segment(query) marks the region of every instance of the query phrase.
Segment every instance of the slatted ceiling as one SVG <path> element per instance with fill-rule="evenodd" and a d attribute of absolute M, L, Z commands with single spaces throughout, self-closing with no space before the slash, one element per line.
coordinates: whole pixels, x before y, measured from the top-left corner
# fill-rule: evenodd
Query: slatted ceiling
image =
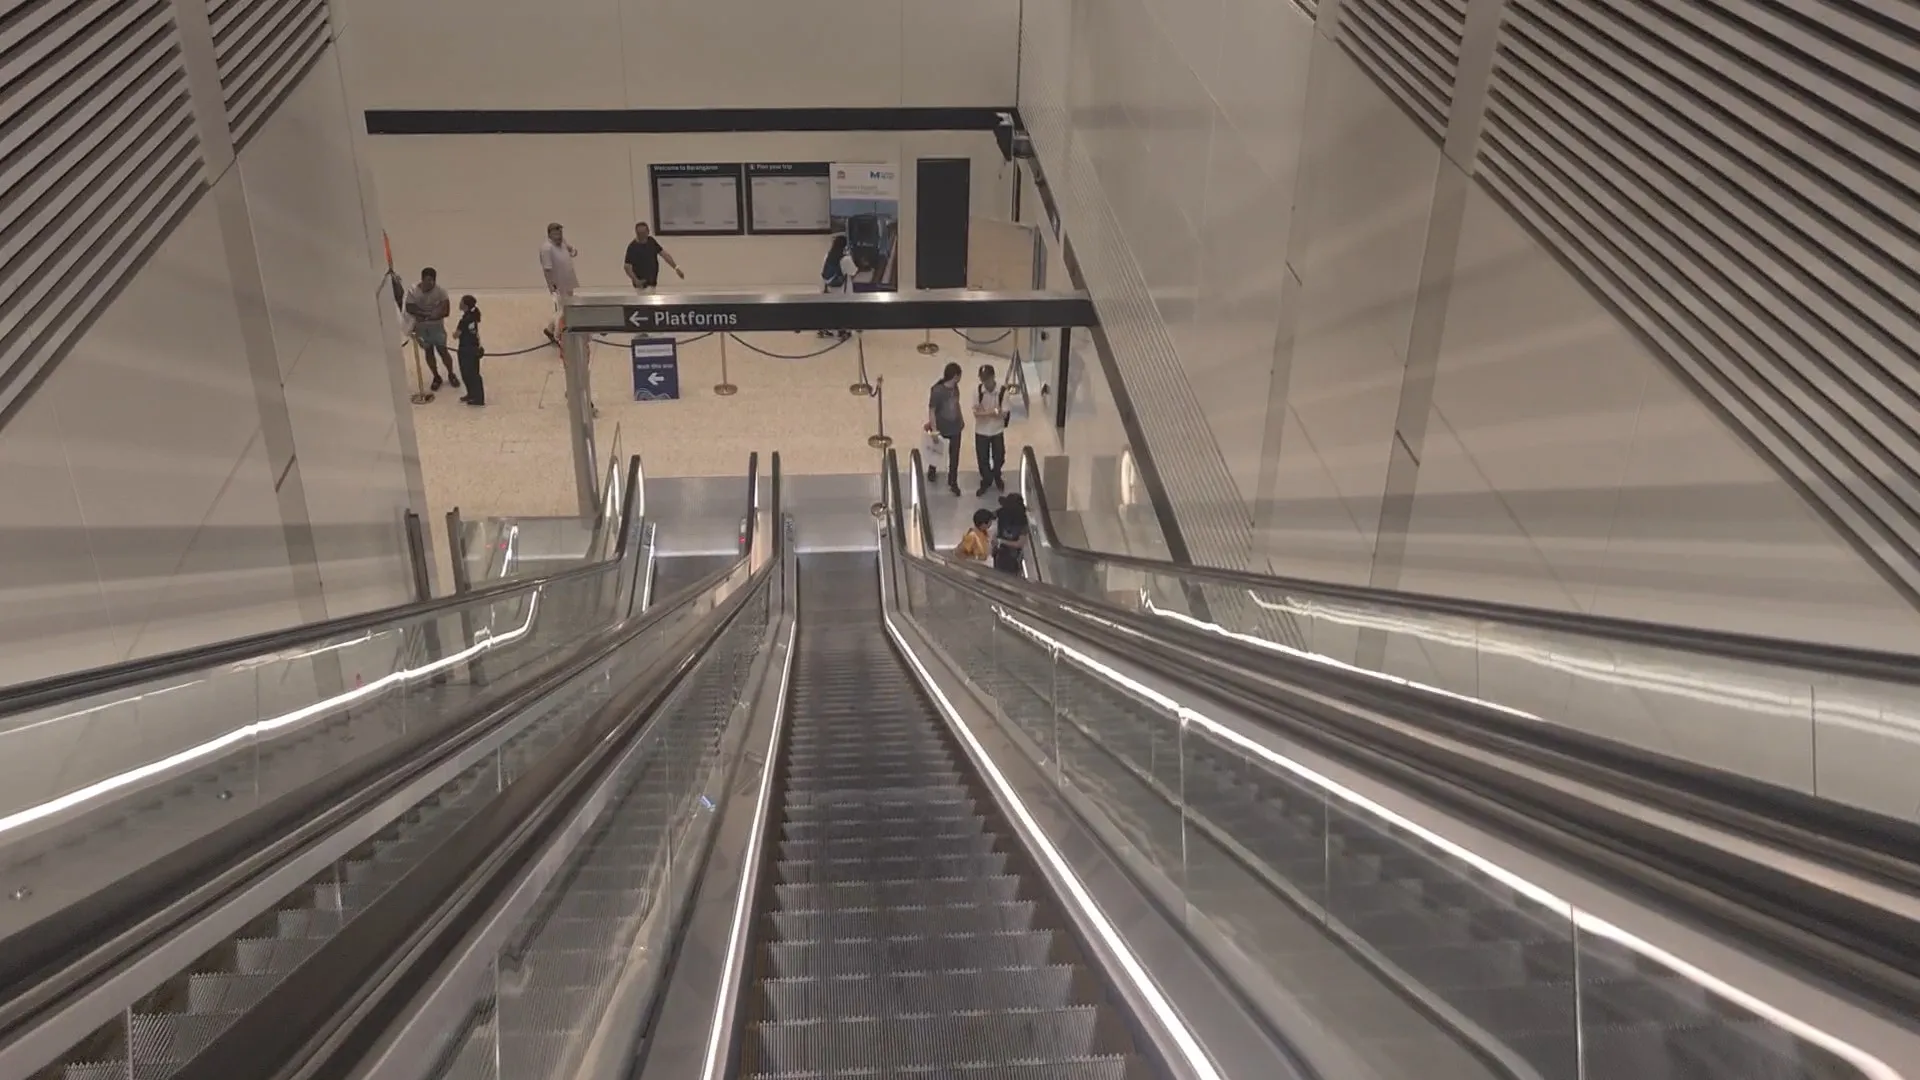
<path fill-rule="evenodd" d="M 1443 136 L 1447 126 L 1465 29 L 1466 0 L 1347 0 L 1340 9 L 1339 38 L 1344 47 L 1397 100 L 1436 136 Z"/>
<path fill-rule="evenodd" d="M 1479 162 L 1480 179 L 1741 423 L 1898 577 L 1920 588 L 1920 356 L 1920 197 L 1920 116 L 1910 82 L 1920 66 L 1920 6 L 1883 0 L 1799 0 L 1761 5 L 1739 0 L 1510 0 L 1502 28 Z"/>
<path fill-rule="evenodd" d="M 263 123 L 273 106 L 331 40 L 331 31 L 326 0 L 210 0 L 208 7 L 216 57 L 230 127 L 238 143 L 243 141 Z"/>
<path fill-rule="evenodd" d="M 0 21 L 0 98 L 6 105 L 0 124 L 0 416 L 8 414 L 39 375 L 72 341 L 204 187 L 200 150 L 169 0 L 39 0 L 10 7 Z"/>

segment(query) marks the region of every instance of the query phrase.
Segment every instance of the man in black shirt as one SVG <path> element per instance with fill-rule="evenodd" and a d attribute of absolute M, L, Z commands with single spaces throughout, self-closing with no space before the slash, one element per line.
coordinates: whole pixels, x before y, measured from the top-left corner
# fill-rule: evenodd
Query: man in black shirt
<path fill-rule="evenodd" d="M 635 239 L 628 244 L 625 255 L 624 270 L 634 288 L 641 291 L 649 290 L 657 286 L 662 259 L 682 280 L 686 276 L 674 259 L 651 234 L 649 226 L 642 222 L 635 225 Z"/>

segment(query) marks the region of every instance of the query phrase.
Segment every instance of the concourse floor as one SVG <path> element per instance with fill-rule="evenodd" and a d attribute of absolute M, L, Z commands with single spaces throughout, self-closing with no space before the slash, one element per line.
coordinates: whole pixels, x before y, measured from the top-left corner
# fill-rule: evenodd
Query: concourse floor
<path fill-rule="evenodd" d="M 877 460 L 866 439 L 877 430 L 875 401 L 848 393 L 857 373 L 857 349 L 808 333 L 750 333 L 727 345 L 728 377 L 739 393 L 723 398 L 712 391 L 721 380 L 719 338 L 684 335 L 679 355 L 681 401 L 632 401 L 630 363 L 623 347 L 598 343 L 593 360 L 595 399 L 601 411 L 595 428 L 603 461 L 618 427 L 624 453 L 639 452 L 649 476 L 722 476 L 740 473 L 751 451 L 778 449 L 789 475 L 869 474 Z M 433 401 L 413 409 L 427 492 L 437 528 L 449 508 L 458 507 L 468 520 L 491 516 L 563 516 L 576 511 L 571 455 L 566 435 L 565 381 L 557 350 L 545 344 L 542 330 L 550 314 L 545 293 L 479 294 L 488 356 L 483 365 L 488 405 L 475 409 L 459 403 L 460 392 L 444 386 Z M 885 379 L 886 428 L 902 451 L 921 446 L 927 391 L 945 363 L 957 360 L 967 371 L 962 387 L 971 391 L 977 366 L 990 362 L 1005 376 L 1006 359 L 967 351 L 965 339 L 953 331 L 935 331 L 939 354 L 925 357 L 916 351 L 922 331 L 868 332 L 865 351 L 870 376 Z M 1044 453 L 1055 445 L 1050 410 L 1036 385 L 1032 391 L 1034 420 L 1017 414 L 1008 432 L 1009 467 L 1017 467 L 1019 448 L 1030 443 Z M 962 448 L 962 498 L 954 508 L 953 521 L 962 521 L 977 504 L 971 437 Z M 807 359 L 781 359 L 754 353 L 747 345 L 786 357 L 815 355 Z"/>

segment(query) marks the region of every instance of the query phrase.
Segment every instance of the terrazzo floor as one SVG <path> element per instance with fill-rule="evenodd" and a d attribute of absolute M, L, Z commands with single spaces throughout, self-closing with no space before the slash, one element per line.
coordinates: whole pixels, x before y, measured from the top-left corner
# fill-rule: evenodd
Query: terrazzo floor
<path fill-rule="evenodd" d="M 592 366 L 599 417 L 595 428 L 603 463 L 617 431 L 623 454 L 639 452 L 648 476 L 734 475 L 743 472 L 750 452 L 779 450 L 787 474 L 869 474 L 878 462 L 867 441 L 878 425 L 876 402 L 848 393 L 858 368 L 857 349 L 806 333 L 745 334 L 727 346 L 727 376 L 739 393 L 721 398 L 711 388 L 721 381 L 719 338 L 684 339 L 679 354 L 681 401 L 633 402 L 628 354 L 618 345 L 596 344 Z M 464 406 L 450 387 L 413 411 L 426 489 L 437 529 L 447 510 L 457 507 L 468 520 L 491 516 L 563 516 L 577 511 L 566 425 L 565 381 L 557 350 L 544 343 L 550 301 L 543 293 L 476 294 L 484 313 L 483 334 L 490 356 L 482 363 L 488 402 L 484 409 Z M 974 370 L 984 361 L 1005 372 L 1004 358 L 967 353 L 965 340 L 953 331 L 935 331 L 938 355 L 920 356 L 921 331 L 875 331 L 865 335 L 869 378 L 883 380 L 886 429 L 902 451 L 920 446 L 928 388 L 947 361 L 959 361 L 968 371 L 963 387 L 974 386 Z M 1017 468 L 1019 447 L 1030 444 L 1044 454 L 1054 447 L 1051 409 L 1033 387 L 1033 420 L 1017 415 L 1008 433 L 1009 467 Z M 970 512 L 975 479 L 970 442 L 962 453 L 964 503 Z"/>

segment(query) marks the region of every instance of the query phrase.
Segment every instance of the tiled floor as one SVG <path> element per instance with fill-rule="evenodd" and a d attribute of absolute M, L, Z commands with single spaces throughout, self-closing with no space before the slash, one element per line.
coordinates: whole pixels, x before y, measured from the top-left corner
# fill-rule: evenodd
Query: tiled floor
<path fill-rule="evenodd" d="M 875 401 L 848 393 L 857 376 L 857 350 L 807 333 L 747 334 L 727 345 L 728 379 L 740 388 L 734 397 L 716 396 L 721 352 L 717 336 L 685 342 L 680 351 L 681 401 L 660 403 L 633 402 L 627 355 L 618 345 L 597 345 L 594 358 L 595 396 L 602 413 L 596 427 L 603 460 L 617 428 L 625 453 L 638 452 L 651 476 L 729 475 L 743 471 L 750 451 L 779 451 L 788 474 L 867 474 L 877 467 L 876 453 L 866 442 L 877 426 Z M 576 510 L 559 351 L 543 344 L 549 301 L 543 293 L 480 295 L 488 357 L 483 365 L 489 403 L 481 410 L 459 404 L 459 393 L 444 388 L 432 402 L 414 409 L 428 499 L 437 520 L 455 506 L 465 517 L 566 515 Z M 981 362 L 1005 369 L 1002 358 L 966 354 L 964 341 L 952 331 L 936 331 L 939 355 L 922 357 L 915 349 L 924 336 L 918 332 L 874 332 L 866 335 L 866 361 L 872 379 L 884 380 L 887 430 L 903 451 L 919 446 L 928 388 L 947 361 L 958 361 L 967 369 L 966 388 Z M 1010 467 L 1017 467 L 1019 448 L 1031 442 L 1044 453 L 1054 444 L 1051 424 L 1021 418 L 1017 417 L 1008 437 Z M 961 461 L 971 504 L 973 447 L 966 445 Z M 1035 386 L 1034 413 L 1049 415 Z M 748 345 L 787 358 L 775 358 L 753 352 Z"/>

